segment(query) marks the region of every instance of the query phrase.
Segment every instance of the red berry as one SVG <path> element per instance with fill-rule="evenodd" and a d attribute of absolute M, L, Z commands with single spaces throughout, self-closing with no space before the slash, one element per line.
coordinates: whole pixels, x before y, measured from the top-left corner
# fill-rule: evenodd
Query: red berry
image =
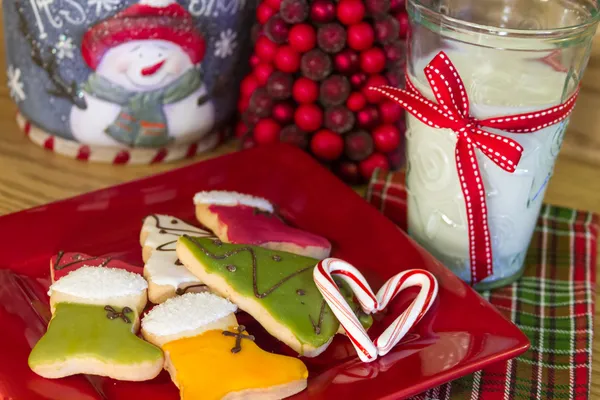
<path fill-rule="evenodd" d="M 405 0 L 390 0 L 390 11 L 393 12 L 405 11 Z"/>
<path fill-rule="evenodd" d="M 390 124 L 395 123 L 402 119 L 403 115 L 403 111 L 400 105 L 392 101 L 387 100 L 379 103 L 379 110 L 381 118 L 382 123 Z"/>
<path fill-rule="evenodd" d="M 363 72 L 370 74 L 376 74 L 380 72 L 385 68 L 386 62 L 385 54 L 383 50 L 377 47 L 372 48 L 361 52 L 360 57 L 360 65 Z"/>
<path fill-rule="evenodd" d="M 302 149 L 306 149 L 308 145 L 308 135 L 304 132 L 294 125 L 288 125 L 283 128 L 280 132 L 280 141 L 284 143 L 288 143 L 296 146 Z"/>
<path fill-rule="evenodd" d="M 339 135 L 327 129 L 322 129 L 315 133 L 312 138 L 310 144 L 312 153 L 319 158 L 330 161 L 338 159 L 342 154 L 344 146 L 344 141 Z"/>
<path fill-rule="evenodd" d="M 362 131 L 355 131 L 346 135 L 345 140 L 345 153 L 348 158 L 353 161 L 361 161 L 363 160 L 372 154 L 374 148 L 373 144 L 373 140 L 371 136 L 368 132 Z"/>
<path fill-rule="evenodd" d="M 368 88 L 374 87 L 378 87 L 388 85 L 388 80 L 384 77 L 380 75 L 371 75 L 367 80 L 362 88 L 362 92 L 370 103 L 378 103 L 386 99 L 386 97 L 379 93 Z"/>
<path fill-rule="evenodd" d="M 276 121 L 270 118 L 265 118 L 258 121 L 253 130 L 254 141 L 255 140 L 257 144 L 264 144 L 275 143 L 279 141 L 279 135 L 281 127 Z"/>
<path fill-rule="evenodd" d="M 322 126 L 323 118 L 323 113 L 317 105 L 313 104 L 301 104 L 296 110 L 294 117 L 294 121 L 299 128 L 307 132 L 312 132 L 317 130 Z"/>
<path fill-rule="evenodd" d="M 274 42 L 279 44 L 283 44 L 287 41 L 289 29 L 288 25 L 279 15 L 275 15 L 269 19 L 264 28 L 264 31 L 268 38 Z"/>
<path fill-rule="evenodd" d="M 353 113 L 344 106 L 334 106 L 326 109 L 325 114 L 324 122 L 324 126 L 340 134 L 350 131 L 354 125 L 355 121 L 354 113 Z"/>
<path fill-rule="evenodd" d="M 280 7 L 280 13 L 283 19 L 287 22 L 291 24 L 296 24 L 304 21 L 308 17 L 309 8 L 306 0 L 282 0 Z"/>
<path fill-rule="evenodd" d="M 273 72 L 274 71 L 274 67 L 270 64 L 266 63 L 260 63 L 254 67 L 254 69 L 253 73 L 260 85 L 264 85 L 267 83 L 268 79 Z"/>
<path fill-rule="evenodd" d="M 335 173 L 343 180 L 348 183 L 353 184 L 358 184 L 361 180 L 361 176 L 357 164 L 353 162 L 349 161 L 345 161 L 338 164 L 335 168 Z"/>
<path fill-rule="evenodd" d="M 369 129 L 380 124 L 378 123 L 380 122 L 378 109 L 374 106 L 367 106 L 362 110 L 357 113 L 356 118 L 358 126 L 365 129 Z"/>
<path fill-rule="evenodd" d="M 311 5 L 310 13 L 310 17 L 311 21 L 318 24 L 322 24 L 334 21 L 336 16 L 336 11 L 334 2 L 330 0 L 314 0 Z"/>
<path fill-rule="evenodd" d="M 325 79 L 331 72 L 332 66 L 331 58 L 320 49 L 314 49 L 302 55 L 301 62 L 301 70 L 303 75 L 313 80 L 318 81 Z"/>
<path fill-rule="evenodd" d="M 289 44 L 297 51 L 303 53 L 308 51 L 312 49 L 316 46 L 317 38 L 315 30 L 311 25 L 307 24 L 297 24 L 292 27 L 289 32 L 288 37 Z"/>
<path fill-rule="evenodd" d="M 374 42 L 375 36 L 373 29 L 369 23 L 365 22 L 361 22 L 350 26 L 347 31 L 347 41 L 349 46 L 354 49 L 360 51 L 366 50 L 372 47 Z"/>
<path fill-rule="evenodd" d="M 350 78 L 350 82 L 353 88 L 356 89 L 361 89 L 365 82 L 366 82 L 367 78 L 366 74 L 365 74 L 361 72 L 360 73 L 356 73 L 351 76 Z"/>
<path fill-rule="evenodd" d="M 270 76 L 266 86 L 268 92 L 271 97 L 276 100 L 284 100 L 290 97 L 292 93 L 293 78 L 292 75 L 279 71 L 275 71 Z"/>
<path fill-rule="evenodd" d="M 389 61 L 396 62 L 403 64 L 405 63 L 406 55 L 406 50 L 405 43 L 400 40 L 391 43 L 384 46 L 384 50 L 386 55 L 386 57 Z"/>
<path fill-rule="evenodd" d="M 265 2 L 264 2 L 259 5 L 258 6 L 256 10 L 257 20 L 260 24 L 266 24 L 269 19 L 277 12 L 272 8 Z"/>
<path fill-rule="evenodd" d="M 391 86 L 400 88 L 404 88 L 405 83 L 404 68 L 393 68 L 395 69 L 390 69 L 386 72 L 385 76 Z"/>
<path fill-rule="evenodd" d="M 390 0 L 365 0 L 367 11 L 372 15 L 380 15 L 388 13 L 390 9 Z"/>
<path fill-rule="evenodd" d="M 390 152 L 394 150 L 400 145 L 401 135 L 400 130 L 395 126 L 391 124 L 387 124 L 377 127 L 372 133 L 373 139 L 376 149 L 381 152 L 386 153 Z"/>
<path fill-rule="evenodd" d="M 324 51 L 328 53 L 337 53 L 342 50 L 345 46 L 346 42 L 346 31 L 343 26 L 337 23 L 330 23 L 319 27 L 317 34 L 317 41 L 320 48 Z"/>
<path fill-rule="evenodd" d="M 245 77 L 242 81 L 240 85 L 240 92 L 243 98 L 244 97 L 250 98 L 250 97 L 255 90 L 260 86 L 260 84 L 258 80 L 254 75 L 250 74 Z"/>
<path fill-rule="evenodd" d="M 350 25 L 358 23 L 362 21 L 365 15 L 365 7 L 362 0 L 340 0 L 337 6 L 337 16 L 339 21 L 346 25 Z"/>
<path fill-rule="evenodd" d="M 290 45 L 286 45 L 279 48 L 275 57 L 275 66 L 281 71 L 289 73 L 294 73 L 299 69 L 300 65 L 300 54 L 293 49 Z"/>
<path fill-rule="evenodd" d="M 319 100 L 326 107 L 344 104 L 350 93 L 350 85 L 346 77 L 339 75 L 332 75 L 326 79 L 321 83 Z"/>
<path fill-rule="evenodd" d="M 407 35 L 408 31 L 410 28 L 408 14 L 404 12 L 402 12 L 397 14 L 396 13 L 395 17 L 398 22 L 399 26 L 399 37 L 404 39 Z"/>
<path fill-rule="evenodd" d="M 266 3 L 272 8 L 277 11 L 280 9 L 281 1 L 282 0 L 264 0 L 264 3 Z"/>
<path fill-rule="evenodd" d="M 274 58 L 277 52 L 278 48 L 277 44 L 275 43 L 265 36 L 260 36 L 256 42 L 255 51 L 256 55 L 264 62 L 271 62 Z"/>
<path fill-rule="evenodd" d="M 358 54 L 354 51 L 350 49 L 345 49 L 334 56 L 334 64 L 337 71 L 344 74 L 349 74 L 356 71 L 359 65 L 359 58 Z"/>
<path fill-rule="evenodd" d="M 282 124 L 286 124 L 292 122 L 294 117 L 294 106 L 288 102 L 278 103 L 273 106 L 272 117 L 278 122 Z"/>
<path fill-rule="evenodd" d="M 235 130 L 235 137 L 240 138 L 244 136 L 248 133 L 248 128 L 244 122 L 243 121 L 239 121 L 236 125 Z"/>
<path fill-rule="evenodd" d="M 304 77 L 300 77 L 294 83 L 292 91 L 294 100 L 299 103 L 313 103 L 317 101 L 319 94 L 319 85 L 314 81 L 310 79 Z"/>
<path fill-rule="evenodd" d="M 370 179 L 374 171 L 378 168 L 384 170 L 389 170 L 389 163 L 385 155 L 378 153 L 374 153 L 369 157 L 361 162 L 359 165 L 359 169 L 362 176 L 366 179 Z"/>
<path fill-rule="evenodd" d="M 250 128 L 250 127 L 254 127 L 261 119 L 261 117 L 252 112 L 248 111 L 242 115 L 242 119 L 246 125 Z"/>
<path fill-rule="evenodd" d="M 249 135 L 247 135 L 247 136 L 243 138 L 241 146 L 242 149 L 248 149 L 252 148 L 256 146 L 256 142 L 255 142 L 253 137 Z"/>
<path fill-rule="evenodd" d="M 244 113 L 247 109 L 249 105 L 249 101 L 250 101 L 249 97 L 245 97 L 241 96 L 240 97 L 237 104 L 237 108 L 240 113 Z"/>
<path fill-rule="evenodd" d="M 257 115 L 261 117 L 266 117 L 270 115 L 273 103 L 272 99 L 267 92 L 266 88 L 259 88 L 255 90 L 250 99 L 249 110 Z"/>
<path fill-rule="evenodd" d="M 377 41 L 383 44 L 389 43 L 397 39 L 399 34 L 399 24 L 397 20 L 393 17 L 389 15 L 385 15 L 378 18 L 375 22 L 374 26 L 375 30 L 375 34 Z"/>
<path fill-rule="evenodd" d="M 346 103 L 347 108 L 354 112 L 357 112 L 363 109 L 366 105 L 366 99 L 364 95 L 360 92 L 354 92 L 349 95 L 349 96 Z"/>
<path fill-rule="evenodd" d="M 252 67 L 256 67 L 260 62 L 261 64 L 261 59 L 255 54 L 253 54 L 250 58 L 250 66 Z"/>

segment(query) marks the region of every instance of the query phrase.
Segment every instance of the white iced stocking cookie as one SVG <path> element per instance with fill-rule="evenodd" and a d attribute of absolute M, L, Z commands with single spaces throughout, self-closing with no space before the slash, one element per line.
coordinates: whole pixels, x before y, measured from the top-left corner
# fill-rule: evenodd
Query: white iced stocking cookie
<path fill-rule="evenodd" d="M 296 358 L 273 354 L 262 350 L 254 342 L 254 337 L 247 332 L 244 327 L 238 325 L 233 312 L 238 308 L 229 301 L 211 293 L 189 293 L 182 296 L 170 299 L 156 307 L 145 316 L 142 322 L 142 333 L 147 340 L 163 348 L 166 359 L 165 365 L 184 400 L 203 399 L 281 399 L 297 393 L 306 388 L 308 372 L 303 363 Z"/>
<path fill-rule="evenodd" d="M 162 351 L 157 347 L 135 336 L 139 326 L 139 316 L 146 303 L 146 282 L 140 275 L 119 269 L 100 267 L 81 267 L 55 282 L 50 289 L 50 302 L 53 315 L 46 333 L 33 348 L 28 361 L 30 368 L 37 374 L 46 378 L 59 378 L 76 374 L 89 374 L 106 376 L 121 380 L 140 381 L 152 379 L 161 371 L 164 361 Z"/>
<path fill-rule="evenodd" d="M 329 256 L 331 249 L 331 243 L 323 237 L 286 225 L 276 214 L 273 205 L 266 199 L 228 191 L 198 192 L 193 199 L 196 209 L 196 216 L 200 223 L 212 230 L 223 242 L 237 244 L 249 244 L 292 253 L 318 259 L 323 259 Z"/>
<path fill-rule="evenodd" d="M 182 265 L 178 261 L 175 250 L 176 240 L 182 235 L 186 234 L 196 236 L 213 236 L 210 232 L 190 225 L 179 219 L 172 216 L 153 214 L 145 217 L 140 236 L 140 243 L 143 248 L 142 252 L 145 263 L 144 270 L 144 277 L 149 281 L 148 296 L 152 303 L 159 304 L 176 295 L 178 290 L 182 292 L 204 288 L 199 280 Z"/>

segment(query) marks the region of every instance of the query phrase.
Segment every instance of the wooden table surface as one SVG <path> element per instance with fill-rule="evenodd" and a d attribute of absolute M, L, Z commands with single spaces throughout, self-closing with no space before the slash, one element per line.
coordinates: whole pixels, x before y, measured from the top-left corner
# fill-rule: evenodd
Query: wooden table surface
<path fill-rule="evenodd" d="M 1 85 L 0 93 L 0 215 L 9 213 L 154 174 L 227 153 L 236 149 L 236 143 L 225 144 L 211 153 L 188 160 L 162 165 L 127 167 L 84 163 L 65 158 L 45 150 L 31 143 L 19 130 L 15 122 L 15 108 L 5 85 Z M 582 87 L 582 92 L 568 130 L 563 148 L 557 162 L 555 172 L 546 194 L 546 203 L 600 212 L 600 38 L 594 47 Z M 600 399 L 600 335 L 596 334 L 593 345 L 592 399 Z M 0 69 L 6 71 L 4 49 L 0 48 Z M 596 307 L 595 330 L 599 328 L 600 307 Z M 1 48 L 5 40 L 0 33 Z"/>

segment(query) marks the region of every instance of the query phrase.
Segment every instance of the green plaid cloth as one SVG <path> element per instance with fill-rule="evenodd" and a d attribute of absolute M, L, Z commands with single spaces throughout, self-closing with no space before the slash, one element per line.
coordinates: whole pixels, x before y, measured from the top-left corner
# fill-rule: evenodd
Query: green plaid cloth
<path fill-rule="evenodd" d="M 553 206 L 544 205 L 527 255 L 525 273 L 521 280 L 506 287 L 481 293 L 485 298 L 524 332 L 531 341 L 531 348 L 521 356 L 511 360 L 495 364 L 483 370 L 443 385 L 414 397 L 415 400 L 462 399 L 502 400 L 521 399 L 588 399 L 590 390 L 592 361 L 593 320 L 595 303 L 596 248 L 599 220 L 598 216 L 588 212 Z M 376 171 L 372 178 L 367 191 L 367 200 L 402 228 L 406 228 L 406 192 L 403 172 L 391 173 Z"/>

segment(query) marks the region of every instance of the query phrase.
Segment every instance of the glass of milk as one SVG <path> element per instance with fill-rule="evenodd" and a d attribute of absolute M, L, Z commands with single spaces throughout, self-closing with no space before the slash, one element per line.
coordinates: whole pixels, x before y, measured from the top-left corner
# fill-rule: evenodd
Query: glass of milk
<path fill-rule="evenodd" d="M 408 75 L 419 91 L 428 98 L 435 99 L 423 72 L 424 68 L 438 52 L 443 50 L 455 65 L 466 87 L 470 101 L 470 114 L 478 119 L 523 113 L 547 108 L 564 102 L 578 86 L 588 61 L 592 39 L 599 19 L 599 2 L 594 0 L 408 0 L 407 7 L 411 23 Z M 492 129 L 486 130 L 515 139 L 525 150 L 514 174 L 505 172 L 476 149 L 478 161 L 487 195 L 488 221 L 492 239 L 493 261 L 493 274 L 475 286 L 478 290 L 507 285 L 520 277 L 546 189 L 568 122 L 564 122 L 527 134 L 514 134 Z M 408 223 L 410 235 L 466 282 L 471 282 L 468 231 L 465 205 L 459 182 L 455 161 L 456 134 L 448 129 L 435 129 L 407 114 L 407 151 Z"/>

